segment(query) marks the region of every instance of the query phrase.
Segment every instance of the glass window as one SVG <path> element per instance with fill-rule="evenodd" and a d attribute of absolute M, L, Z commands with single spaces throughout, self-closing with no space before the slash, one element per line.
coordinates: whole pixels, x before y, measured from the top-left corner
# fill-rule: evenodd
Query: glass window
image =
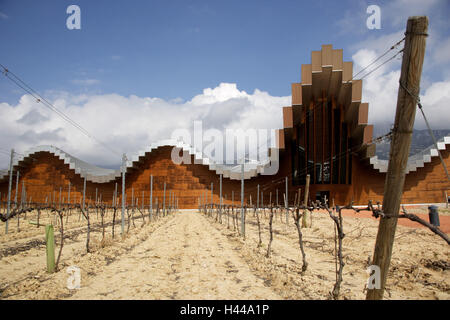
<path fill-rule="evenodd" d="M 346 123 L 342 123 L 342 127 L 341 146 L 341 152 L 342 156 L 340 162 L 341 167 L 340 168 L 340 184 L 344 184 L 346 183 L 347 163 L 348 150 L 347 149 L 347 125 Z"/>
<path fill-rule="evenodd" d="M 340 110 L 338 109 L 334 109 L 334 142 L 333 163 L 333 170 L 332 183 L 334 184 L 338 184 L 339 182 L 339 178 L 338 180 L 339 174 L 339 168 L 340 146 Z"/>

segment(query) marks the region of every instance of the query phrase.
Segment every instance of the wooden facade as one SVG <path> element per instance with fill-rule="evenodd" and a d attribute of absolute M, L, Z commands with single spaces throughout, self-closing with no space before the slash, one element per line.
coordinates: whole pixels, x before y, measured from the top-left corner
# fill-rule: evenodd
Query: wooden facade
<path fill-rule="evenodd" d="M 373 126 L 368 124 L 368 103 L 362 103 L 362 81 L 352 79 L 352 63 L 342 61 L 343 51 L 334 49 L 329 45 L 323 45 L 321 51 L 312 51 L 311 64 L 301 66 L 301 83 L 292 83 L 292 105 L 282 108 L 284 128 L 277 131 L 277 147 L 279 154 L 279 171 L 274 175 L 259 175 L 245 181 L 244 202 L 256 204 L 258 184 L 261 188 L 259 198 L 266 206 L 270 201 L 275 204 L 278 194 L 278 204 L 282 205 L 286 176 L 288 180 L 288 198 L 291 205 L 299 188 L 303 189 L 306 175 L 311 175 L 310 199 L 315 200 L 325 195 L 340 205 L 347 204 L 353 200 L 355 204 L 366 204 L 369 200 L 382 202 L 385 179 L 385 175 L 370 164 L 370 158 L 374 156 L 375 145 L 371 143 Z M 162 203 L 164 196 L 164 183 L 166 183 L 166 205 L 171 191 L 177 196 L 180 208 L 196 208 L 199 203 L 211 203 L 211 183 L 213 187 L 212 201 L 219 204 L 219 175 L 204 165 L 195 163 L 193 155 L 185 154 L 191 158 L 191 164 L 174 164 L 171 160 L 172 146 L 161 146 L 139 158 L 126 172 L 126 200 L 128 204 L 137 199 L 139 205 L 150 206 L 150 176 L 153 175 L 153 205 Z M 26 189 L 27 201 L 58 203 L 61 189 L 61 198 L 67 203 L 69 182 L 71 186 L 70 202 L 79 203 L 82 197 L 84 179 L 62 160 L 50 152 L 37 152 L 14 167 L 14 173 L 20 171 L 18 198 L 20 202 L 23 181 Z M 406 175 L 402 203 L 444 203 L 445 191 L 450 190 L 450 186 L 438 157 L 434 156 L 427 164 Z M 86 202 L 93 202 L 101 197 L 102 202 L 111 203 L 117 187 L 119 204 L 121 200 L 121 178 L 117 177 L 106 183 L 87 181 Z M 230 204 L 233 196 L 235 205 L 240 203 L 240 181 L 223 178 L 222 188 L 223 202 Z M 8 178 L 4 177 L 0 182 L 1 201 L 6 201 Z M 445 150 L 441 150 L 445 163 L 450 167 L 450 147 L 445 143 Z M 15 195 L 15 182 L 14 178 L 12 200 Z"/>

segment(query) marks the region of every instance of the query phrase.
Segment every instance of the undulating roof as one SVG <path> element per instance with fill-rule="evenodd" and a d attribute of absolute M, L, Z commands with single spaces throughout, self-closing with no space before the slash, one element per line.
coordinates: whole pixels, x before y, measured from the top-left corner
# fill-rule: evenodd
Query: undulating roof
<path fill-rule="evenodd" d="M 121 176 L 122 165 L 119 170 L 102 168 L 83 161 L 54 146 L 46 145 L 42 145 L 30 149 L 14 158 L 13 163 L 13 167 L 17 167 L 22 162 L 32 159 L 32 155 L 40 152 L 47 152 L 52 154 L 62 160 L 77 174 L 91 182 L 102 183 L 110 182 Z M 211 159 L 203 156 L 200 152 L 196 152 L 192 147 L 184 143 L 172 139 L 168 139 L 153 143 L 147 148 L 130 157 L 126 162 L 126 170 L 131 169 L 139 162 L 143 160 L 146 155 L 159 148 L 166 146 L 179 148 L 190 155 L 194 155 L 194 163 L 207 166 L 209 170 L 213 171 L 217 174 L 223 174 L 223 177 L 235 180 L 241 179 L 241 166 L 214 163 Z M 248 179 L 264 172 L 267 167 L 274 161 L 278 161 L 277 152 L 271 152 L 271 158 L 264 161 L 251 161 L 244 164 L 244 179 Z M 0 170 L 0 180 L 8 179 L 8 170 Z"/>
<path fill-rule="evenodd" d="M 425 163 L 431 162 L 432 157 L 438 157 L 438 151 L 439 150 L 446 150 L 446 145 L 450 144 L 450 136 L 445 136 L 437 141 L 437 150 L 433 143 L 432 145 L 418 153 L 409 157 L 408 160 L 406 170 L 406 175 L 410 172 L 417 171 L 418 168 L 423 167 Z M 388 168 L 388 164 L 389 160 L 382 159 L 378 159 L 377 155 L 370 158 L 370 163 L 373 168 L 383 173 L 387 172 Z"/>

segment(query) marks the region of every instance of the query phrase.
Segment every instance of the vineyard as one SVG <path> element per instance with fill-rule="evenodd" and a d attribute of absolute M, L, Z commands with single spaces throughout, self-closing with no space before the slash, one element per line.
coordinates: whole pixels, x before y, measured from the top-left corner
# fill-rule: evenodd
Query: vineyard
<path fill-rule="evenodd" d="M 267 149 L 269 159 L 263 161 L 252 155 L 232 152 L 233 159 L 225 165 L 202 154 L 211 146 L 197 148 L 177 139 L 163 140 L 131 157 L 101 141 L 45 99 L 7 68 L 0 64 L 6 77 L 82 133 L 122 159 L 120 170 L 106 169 L 89 164 L 53 146 L 39 146 L 23 154 L 11 149 L 9 170 L 0 170 L 0 299 L 84 299 L 257 300 L 261 299 L 310 300 L 450 299 L 450 217 L 448 192 L 450 180 L 448 168 L 450 137 L 437 142 L 420 100 L 420 82 L 428 32 L 428 17 L 412 15 L 407 22 L 405 35 L 353 76 L 353 62 L 343 60 L 343 51 L 327 45 L 311 53 L 311 64 L 301 65 L 301 82 L 292 84 L 292 105 L 283 108 L 283 129 L 277 129 L 275 146 Z M 402 59 L 395 122 L 389 132 L 373 139 L 373 125 L 369 125 L 368 103 L 362 103 L 362 79 L 400 55 Z M 417 105 L 434 144 L 421 154 L 409 157 Z M 375 157 L 376 144 L 390 139 L 389 162 Z M 196 95 L 188 104 L 189 110 L 197 104 Z M 431 204 L 442 204 L 444 193 L 447 209 Z M 235 136 L 238 145 L 247 139 Z"/>
<path fill-rule="evenodd" d="M 368 276 L 366 269 L 370 263 L 379 221 L 357 216 L 360 209 L 350 208 L 344 209 L 328 208 L 323 204 L 315 203 L 308 208 L 298 205 L 287 208 L 272 206 L 266 207 L 246 206 L 243 211 L 237 206 L 213 204 L 200 206 L 199 210 L 177 210 L 173 207 L 151 209 L 128 205 L 125 211 L 123 237 L 121 233 L 120 208 L 97 205 L 86 206 L 84 210 L 80 206 L 61 205 L 56 208 L 34 205 L 15 210 L 9 220 L 9 232 L 1 235 L 0 258 L 1 269 L 0 280 L 1 299 L 364 299 Z M 428 229 L 398 226 L 385 299 L 450 299 L 449 255 L 448 244 Z M 56 272 L 48 273 L 46 266 L 46 246 L 44 230 L 40 225 L 53 224 L 55 231 Z M 67 289 L 68 269 L 71 265 L 81 269 L 81 284 L 79 289 Z M 244 222 L 245 236 L 241 233 Z"/>

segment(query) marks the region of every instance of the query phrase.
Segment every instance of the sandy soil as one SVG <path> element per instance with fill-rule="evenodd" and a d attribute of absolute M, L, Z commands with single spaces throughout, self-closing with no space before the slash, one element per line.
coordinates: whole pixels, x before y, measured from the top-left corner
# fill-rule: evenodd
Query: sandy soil
<path fill-rule="evenodd" d="M 140 217 L 136 217 L 135 226 L 131 223 L 130 232 L 124 237 L 120 238 L 120 226 L 116 226 L 116 238 L 111 240 L 111 226 L 107 226 L 107 238 L 101 242 L 101 228 L 97 226 L 92 235 L 92 252 L 85 253 L 85 227 L 82 219 L 71 217 L 67 225 L 66 238 L 59 271 L 51 275 L 45 272 L 45 250 L 43 230 L 24 223 L 21 232 L 11 232 L 7 235 L 0 234 L 0 299 L 328 299 L 335 280 L 334 224 L 327 214 L 313 213 L 313 227 L 303 229 L 306 253 L 309 266 L 305 273 L 301 274 L 301 254 L 299 249 L 297 232 L 291 217 L 287 227 L 284 216 L 277 214 L 274 220 L 274 236 L 271 256 L 266 258 L 268 238 L 268 213 L 261 214 L 262 236 L 263 245 L 258 247 L 258 230 L 254 213 L 247 213 L 246 240 L 239 236 L 233 224 L 233 220 L 224 215 L 221 224 L 214 218 L 194 211 L 174 214 L 149 223 L 147 216 L 145 225 Z M 426 229 L 411 228 L 398 225 L 389 278 L 385 299 L 450 299 L 450 250 L 443 240 Z M 378 222 L 372 219 L 344 216 L 345 239 L 343 251 L 345 264 L 341 289 L 341 299 L 364 299 L 368 260 L 373 251 Z M 67 289 L 68 266 L 78 266 L 81 270 L 81 289 Z M 57 232 L 55 238 L 59 244 L 59 237 Z"/>

